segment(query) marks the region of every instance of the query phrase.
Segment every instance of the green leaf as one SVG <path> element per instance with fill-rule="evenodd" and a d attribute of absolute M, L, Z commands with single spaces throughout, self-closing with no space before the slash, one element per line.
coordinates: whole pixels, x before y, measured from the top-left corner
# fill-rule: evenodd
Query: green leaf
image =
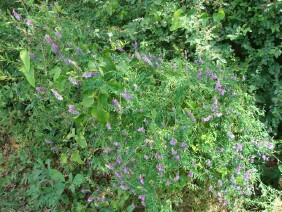
<path fill-rule="evenodd" d="M 86 148 L 87 147 L 87 143 L 85 138 L 82 134 L 81 132 L 80 134 L 75 136 L 75 139 L 81 148 Z"/>
<path fill-rule="evenodd" d="M 72 183 L 76 185 L 77 186 L 81 185 L 84 181 L 84 176 L 81 174 L 77 174 L 74 178 Z"/>
<path fill-rule="evenodd" d="M 56 81 L 59 77 L 61 73 L 61 71 L 62 71 L 60 67 L 56 67 L 50 71 L 50 74 L 53 74 L 53 81 Z"/>
<path fill-rule="evenodd" d="M 60 160 L 62 164 L 66 164 L 67 162 L 68 156 L 64 153 L 62 153 L 60 157 Z"/>
<path fill-rule="evenodd" d="M 93 105 L 94 101 L 94 97 L 91 95 L 87 95 L 89 96 L 84 96 L 82 101 L 81 104 L 82 105 L 85 107 L 89 107 Z"/>
<path fill-rule="evenodd" d="M 177 18 L 178 18 L 181 13 L 182 13 L 182 9 L 179 9 L 174 12 L 174 17 Z"/>
<path fill-rule="evenodd" d="M 213 15 L 213 19 L 215 22 L 219 22 L 224 19 L 225 15 L 224 11 L 222 10 L 221 9 L 218 13 L 214 13 Z"/>
<path fill-rule="evenodd" d="M 50 169 L 49 172 L 51 178 L 56 181 L 65 182 L 65 179 L 62 173 L 55 169 Z"/>
<path fill-rule="evenodd" d="M 91 109 L 91 115 L 97 119 L 97 120 L 105 123 L 106 122 L 109 120 L 109 113 L 102 108 L 101 106 L 98 106 Z"/>
<path fill-rule="evenodd" d="M 71 161 L 76 162 L 80 164 L 83 164 L 84 163 L 81 159 L 79 152 L 79 150 L 77 150 L 73 152 L 71 156 Z"/>
<path fill-rule="evenodd" d="M 194 8 L 192 8 L 187 14 L 187 16 L 191 16 L 196 14 L 197 12 L 198 11 Z"/>
<path fill-rule="evenodd" d="M 25 69 L 28 71 L 30 68 L 30 58 L 27 51 L 26 50 L 22 50 L 20 53 L 20 57 L 22 60 L 24 64 Z"/>
<path fill-rule="evenodd" d="M 206 13 L 202 13 L 200 16 L 201 20 L 202 19 L 208 18 L 208 14 Z"/>
<path fill-rule="evenodd" d="M 34 73 L 34 69 L 32 68 L 28 70 L 27 71 L 26 66 L 25 68 L 24 66 L 20 68 L 20 70 L 25 76 L 27 80 L 31 86 L 35 87 L 35 80 Z"/>
<path fill-rule="evenodd" d="M 98 97 L 99 105 L 102 107 L 106 107 L 107 106 L 108 94 L 108 93 L 103 91 L 101 92 L 100 93 Z"/>

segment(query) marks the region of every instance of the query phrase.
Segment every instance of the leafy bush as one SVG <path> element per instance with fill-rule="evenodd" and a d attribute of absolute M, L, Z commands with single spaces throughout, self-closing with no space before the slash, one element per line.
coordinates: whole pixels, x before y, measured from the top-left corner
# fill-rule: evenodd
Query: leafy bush
<path fill-rule="evenodd" d="M 197 57 L 194 63 L 177 56 L 168 61 L 160 51 L 148 53 L 144 44 L 141 48 L 139 43 L 124 39 L 127 46 L 126 52 L 110 35 L 90 33 L 91 29 L 66 17 L 64 9 L 57 3 L 51 6 L 43 3 L 35 7 L 28 1 L 28 15 L 14 10 L 13 17 L 6 17 L 15 26 L 15 30 L 20 37 L 20 44 L 11 44 L 17 47 L 17 60 L 12 63 L 17 69 L 3 69 L 3 73 L 5 86 L 1 87 L 1 126 L 15 135 L 21 142 L 22 149 L 15 160 L 25 165 L 24 174 L 19 167 L 15 168 L 16 178 L 5 177 L 9 185 L 23 176 L 19 186 L 27 193 L 17 201 L 27 209 L 75 210 L 98 209 L 105 210 L 109 209 L 131 211 L 137 208 L 152 210 L 170 210 L 184 207 L 190 210 L 204 210 L 206 206 L 194 204 L 194 201 L 207 201 L 216 198 L 227 207 L 239 206 L 243 203 L 247 207 L 255 203 L 254 196 L 260 187 L 264 188 L 260 180 L 260 164 L 268 160 L 274 145 L 258 119 L 261 113 L 253 104 L 253 99 L 246 91 L 244 78 L 229 67 L 219 66 L 211 60 Z M 262 195 L 274 193 L 261 203 L 261 207 L 265 207 L 277 193 L 261 189 Z M 178 23 L 177 17 L 186 22 L 191 17 L 179 16 L 181 11 L 174 13 L 174 25 Z M 191 19 L 195 25 L 199 20 L 194 15 Z M 179 22 L 179 28 L 190 30 Z M 4 189 L 10 192 L 15 191 L 4 185 Z M 222 11 L 216 17 L 222 20 Z M 11 200 L 9 196 L 5 195 L 4 200 Z M 193 35 L 199 31 L 189 31 Z M 3 65 L 9 64 L 5 58 Z M 6 208 L 13 207 L 5 204 Z M 19 209 L 18 205 L 13 208 Z"/>

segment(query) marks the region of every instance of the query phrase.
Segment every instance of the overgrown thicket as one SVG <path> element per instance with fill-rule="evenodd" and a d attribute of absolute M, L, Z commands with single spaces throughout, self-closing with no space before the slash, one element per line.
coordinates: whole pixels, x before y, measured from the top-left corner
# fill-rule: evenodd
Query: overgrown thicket
<path fill-rule="evenodd" d="M 281 12 L 281 1 L 241 1 L 168 1 L 164 0 L 150 1 L 93 0 L 75 1 L 43 1 L 25 0 L 14 2 L 4 0 L 0 8 L 0 118 L 1 151 L 0 156 L 0 206 L 1 210 L 30 211 L 44 210 L 59 211 L 86 211 L 90 210 L 113 211 L 117 210 L 128 211 L 146 210 L 151 211 L 195 211 L 216 210 L 220 208 L 244 210 L 276 210 L 281 205 L 279 189 L 281 189 L 281 147 L 279 143 L 281 123 L 281 19 L 277 18 Z"/>

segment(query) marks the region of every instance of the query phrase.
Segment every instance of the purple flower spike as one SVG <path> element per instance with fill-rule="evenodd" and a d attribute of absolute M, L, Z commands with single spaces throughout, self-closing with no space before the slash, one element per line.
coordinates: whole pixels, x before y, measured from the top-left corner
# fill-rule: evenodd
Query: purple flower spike
<path fill-rule="evenodd" d="M 97 76 L 101 73 L 97 72 L 87 72 L 83 74 L 84 79 L 85 78 L 89 78 L 95 76 Z"/>
<path fill-rule="evenodd" d="M 20 15 L 20 14 L 17 13 L 15 9 L 13 9 L 13 14 L 15 18 L 19 21 L 22 19 Z"/>
<path fill-rule="evenodd" d="M 119 110 L 121 109 L 121 107 L 118 102 L 117 99 L 114 99 L 112 102 L 115 107 Z"/>
<path fill-rule="evenodd" d="M 143 132 L 144 134 L 145 130 L 144 127 L 141 127 L 140 129 L 139 127 L 137 131 L 139 132 Z"/>
<path fill-rule="evenodd" d="M 217 105 L 218 104 L 218 100 L 215 96 L 214 98 L 214 105 Z"/>
<path fill-rule="evenodd" d="M 171 183 L 172 182 L 168 181 L 165 183 L 165 186 L 169 186 Z"/>
<path fill-rule="evenodd" d="M 75 106 L 73 105 L 69 105 L 69 113 L 73 114 L 74 115 L 78 115 L 79 113 L 79 112 L 75 110 Z"/>
<path fill-rule="evenodd" d="M 199 60 L 200 65 L 201 64 L 203 64 L 203 61 L 201 57 Z"/>
<path fill-rule="evenodd" d="M 125 91 L 122 95 L 123 98 L 127 100 L 132 100 L 133 98 L 133 97 L 130 93 L 126 92 Z"/>
<path fill-rule="evenodd" d="M 109 164 L 105 166 L 111 170 L 115 169 L 114 168 L 114 165 L 110 163 L 111 164 Z"/>
<path fill-rule="evenodd" d="M 140 173 L 139 178 L 140 183 L 144 185 L 144 179 L 142 175 Z"/>
<path fill-rule="evenodd" d="M 47 89 L 48 88 L 40 87 L 36 87 L 36 91 L 46 91 Z"/>
<path fill-rule="evenodd" d="M 151 66 L 153 66 L 153 65 L 150 59 L 149 59 L 147 55 L 143 55 L 143 60 Z"/>
<path fill-rule="evenodd" d="M 205 117 L 207 118 L 202 118 L 202 121 L 205 122 L 206 122 L 213 118 L 213 116 L 209 115 L 211 116 Z"/>
<path fill-rule="evenodd" d="M 174 179 L 173 179 L 175 182 L 179 180 L 180 178 L 179 174 L 178 173 Z"/>
<path fill-rule="evenodd" d="M 150 158 L 146 155 L 144 155 L 144 158 L 147 160 Z"/>
<path fill-rule="evenodd" d="M 159 170 L 157 171 L 164 171 L 164 167 L 162 165 L 158 164 L 157 166 L 156 164 L 156 168 Z"/>
<path fill-rule="evenodd" d="M 48 144 L 53 144 L 53 142 L 47 139 L 43 140 Z"/>
<path fill-rule="evenodd" d="M 59 41 L 62 37 L 62 35 L 57 31 L 56 30 L 55 34 L 58 40 L 59 38 Z"/>
<path fill-rule="evenodd" d="M 28 54 L 30 58 L 35 59 L 36 56 L 32 53 L 30 51 Z"/>
<path fill-rule="evenodd" d="M 136 40 L 133 44 L 134 49 L 136 50 L 138 47 L 138 42 Z"/>
<path fill-rule="evenodd" d="M 52 44 L 53 42 L 52 38 L 48 35 L 45 36 L 45 41 L 48 43 Z"/>
<path fill-rule="evenodd" d="M 56 43 L 52 43 L 52 48 L 54 53 L 57 54 L 58 52 L 59 47 L 58 46 Z"/>
<path fill-rule="evenodd" d="M 139 195 L 139 197 L 137 197 L 143 201 L 145 201 L 146 195 Z"/>
<path fill-rule="evenodd" d="M 171 145 L 174 146 L 178 143 L 177 142 L 173 137 L 170 142 Z"/>
<path fill-rule="evenodd" d="M 188 174 L 188 177 L 193 178 L 193 172 L 191 170 Z"/>
<path fill-rule="evenodd" d="M 63 101 L 63 98 L 56 90 L 52 89 L 51 90 L 52 92 L 56 98 L 57 99 L 61 101 L 62 99 Z"/>
<path fill-rule="evenodd" d="M 74 85 L 79 85 L 79 81 L 71 77 L 69 77 L 68 80 Z"/>
<path fill-rule="evenodd" d="M 33 25 L 32 21 L 28 20 L 24 23 L 28 26 L 32 26 Z"/>
<path fill-rule="evenodd" d="M 218 180 L 218 184 L 221 188 L 223 184 L 221 180 Z"/>
<path fill-rule="evenodd" d="M 92 197 L 90 197 L 86 200 L 90 203 L 93 202 L 94 198 Z"/>
<path fill-rule="evenodd" d="M 107 122 L 106 126 L 108 130 L 111 130 L 111 126 L 110 123 Z"/>

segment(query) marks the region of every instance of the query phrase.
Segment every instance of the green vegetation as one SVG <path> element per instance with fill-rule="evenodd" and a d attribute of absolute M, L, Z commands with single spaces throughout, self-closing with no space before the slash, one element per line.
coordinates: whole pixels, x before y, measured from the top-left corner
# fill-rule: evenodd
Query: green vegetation
<path fill-rule="evenodd" d="M 4 0 L 0 8 L 0 195 L 0 209 L 4 211 L 148 211 L 204 211 L 220 209 L 250 211 L 277 211 L 281 204 L 281 121 L 281 31 L 281 1 L 212 1 L 158 0 L 154 1 L 124 0 L 113 0 L 55 1 L 20 0 L 15 2 Z"/>

